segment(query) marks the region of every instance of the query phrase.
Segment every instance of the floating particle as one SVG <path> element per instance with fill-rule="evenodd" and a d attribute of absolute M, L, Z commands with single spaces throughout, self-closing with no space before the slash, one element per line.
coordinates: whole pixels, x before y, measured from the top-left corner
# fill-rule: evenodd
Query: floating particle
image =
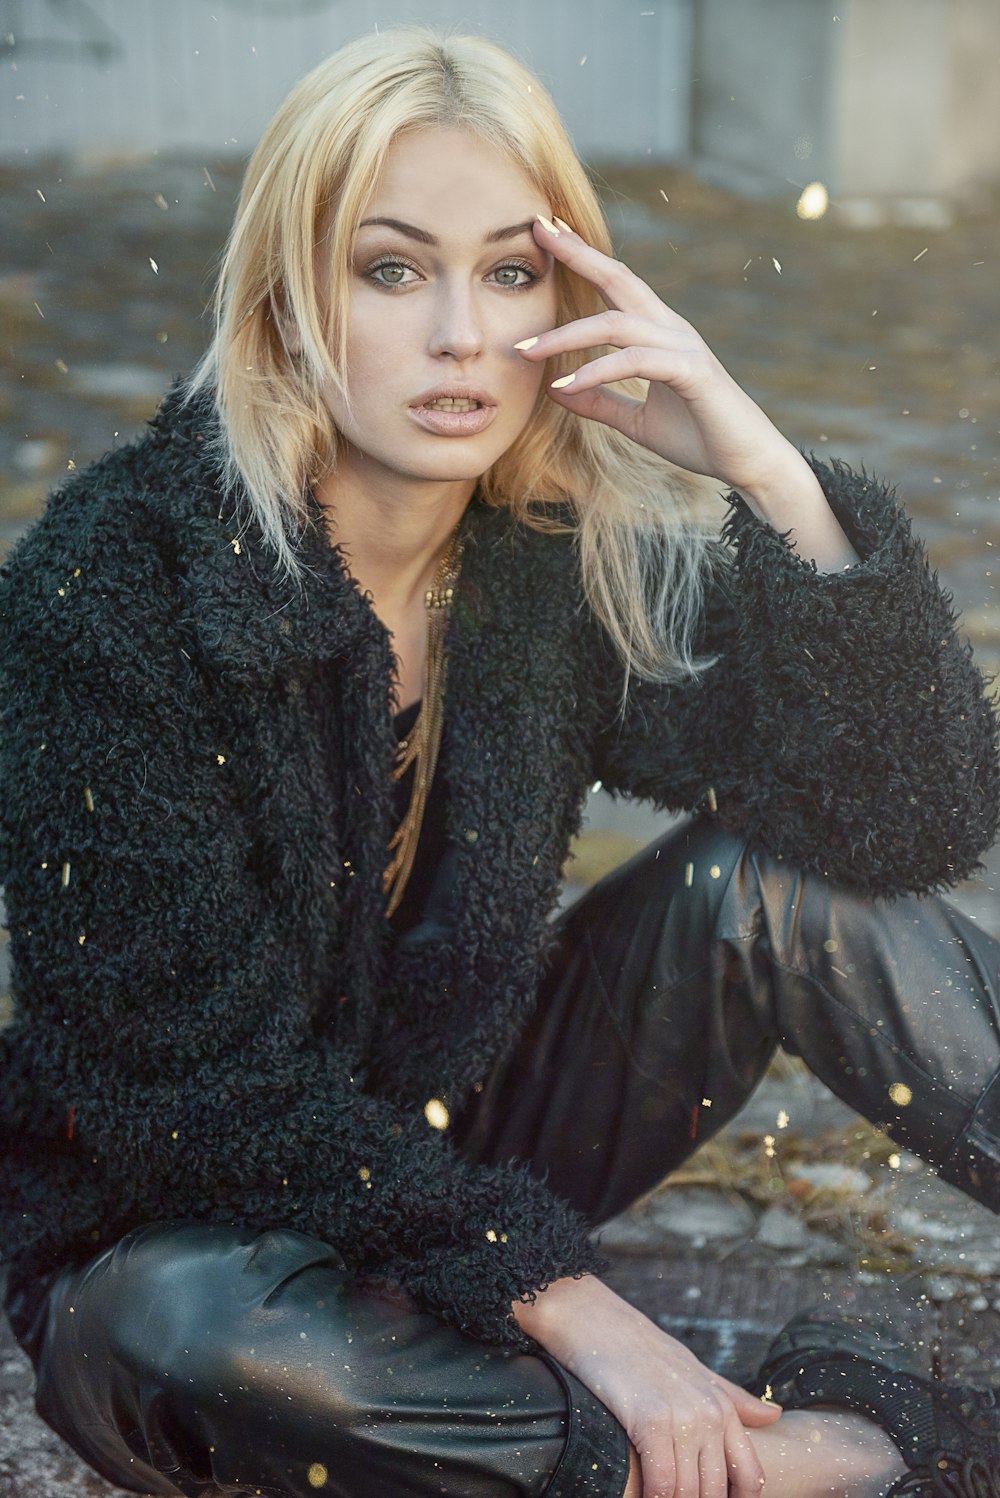
<path fill-rule="evenodd" d="M 816 220 L 824 216 L 827 211 L 829 203 L 828 191 L 824 184 L 818 181 L 810 182 L 804 189 L 797 200 L 796 207 L 797 216 L 805 220 Z"/>
<path fill-rule="evenodd" d="M 721 869 L 719 865 L 713 864 L 710 868 L 710 877 L 713 879 L 719 879 L 721 876 Z"/>
<path fill-rule="evenodd" d="M 36 193 L 41 202 L 45 204 L 46 199 L 43 193 L 40 189 L 36 188 Z"/>
<path fill-rule="evenodd" d="M 238 538 L 234 538 L 231 543 L 235 554 L 240 556 L 241 552 L 241 544 Z"/>
<path fill-rule="evenodd" d="M 786 1110 L 781 1109 L 777 1116 L 776 1125 L 779 1130 L 787 1127 L 789 1123 L 789 1116 Z"/>
<path fill-rule="evenodd" d="M 45 315 L 36 300 L 33 304 L 40 317 L 44 320 L 45 319 Z"/>
<path fill-rule="evenodd" d="M 925 255 L 928 251 L 929 247 L 924 247 L 913 259 L 913 263 L 915 263 Z"/>
<path fill-rule="evenodd" d="M 486 1235 L 487 1240 L 493 1243 L 498 1242 L 498 1236 L 496 1232 L 492 1227 L 486 1231 Z"/>
<path fill-rule="evenodd" d="M 888 1090 L 889 1096 L 893 1103 L 900 1107 L 906 1107 L 912 1102 L 912 1091 L 909 1086 L 901 1082 L 896 1082 L 891 1085 Z"/>
<path fill-rule="evenodd" d="M 160 191 L 153 195 L 152 200 L 156 206 L 165 211 L 168 210 L 168 203 Z"/>
<path fill-rule="evenodd" d="M 701 1106 L 708 1108 L 712 1106 L 712 1098 L 703 1097 L 701 1100 Z"/>
<path fill-rule="evenodd" d="M 591 794 L 595 794 L 602 789 L 603 782 L 599 779 L 594 782 L 590 788 Z"/>
<path fill-rule="evenodd" d="M 70 874 L 71 866 L 69 861 L 65 861 L 62 866 L 62 885 L 64 888 L 68 886 L 70 881 Z"/>
<path fill-rule="evenodd" d="M 901 1156 L 897 1153 L 893 1153 L 888 1158 L 887 1162 L 890 1168 L 896 1170 L 900 1169 L 901 1163 Z"/>
<path fill-rule="evenodd" d="M 665 191 L 661 188 L 659 191 L 665 202 L 669 203 L 669 198 Z"/>
<path fill-rule="evenodd" d="M 226 757 L 221 754 L 216 754 L 217 762 L 220 766 L 226 763 Z"/>
<path fill-rule="evenodd" d="M 94 804 L 92 792 L 89 787 L 84 787 L 84 800 L 87 811 L 91 813 L 94 811 Z"/>
<path fill-rule="evenodd" d="M 158 275 L 159 269 L 157 262 L 151 257 L 149 257 L 149 264 L 154 273 Z"/>
<path fill-rule="evenodd" d="M 54 362 L 54 366 L 61 374 L 68 374 L 69 370 L 68 366 L 61 358 L 57 358 Z"/>
<path fill-rule="evenodd" d="M 82 946 L 86 940 L 86 933 L 80 933 L 78 940 L 78 944 Z"/>
<path fill-rule="evenodd" d="M 442 1130 L 448 1127 L 449 1121 L 449 1113 L 443 1102 L 436 1098 L 432 1098 L 425 1104 L 424 1114 L 427 1121 L 433 1128 Z"/>
<path fill-rule="evenodd" d="M 774 1158 L 776 1153 L 775 1142 L 775 1136 L 768 1134 L 764 1136 L 763 1141 L 765 1155 L 769 1158 Z"/>
<path fill-rule="evenodd" d="M 823 948 L 825 952 L 832 954 L 838 950 L 838 944 L 836 940 L 832 939 L 828 939 L 823 942 Z"/>
<path fill-rule="evenodd" d="M 209 170 L 206 165 L 203 169 L 203 173 L 206 184 L 213 192 L 216 192 L 217 190 Z"/>
<path fill-rule="evenodd" d="M 694 870 L 694 866 L 692 862 L 687 862 L 685 866 L 685 877 L 684 881 L 686 887 L 690 888 L 693 884 Z"/>
<path fill-rule="evenodd" d="M 579 66 L 584 66 L 587 61 L 587 54 L 583 54 L 579 59 Z"/>
<path fill-rule="evenodd" d="M 69 459 L 67 463 L 67 469 L 70 471 L 74 471 L 76 468 L 76 464 L 73 459 Z"/>
<path fill-rule="evenodd" d="M 772 257 L 772 263 L 776 271 L 780 275 L 782 272 L 782 268 L 780 262 L 774 257 Z"/>
<path fill-rule="evenodd" d="M 368 1181 L 370 1178 L 370 1169 L 366 1166 L 361 1166 L 358 1171 L 359 1178 L 363 1181 Z"/>
<path fill-rule="evenodd" d="M 171 1139 L 175 1141 L 179 1138 L 179 1131 L 174 1129 L 171 1133 Z"/>
<path fill-rule="evenodd" d="M 307 1479 L 310 1485 L 315 1488 L 321 1488 L 327 1483 L 328 1477 L 328 1470 L 321 1462 L 315 1462 L 310 1465 L 307 1474 Z"/>
<path fill-rule="evenodd" d="M 716 794 L 713 786 L 708 786 L 706 794 L 706 799 L 709 810 L 713 813 L 718 812 L 718 806 Z"/>

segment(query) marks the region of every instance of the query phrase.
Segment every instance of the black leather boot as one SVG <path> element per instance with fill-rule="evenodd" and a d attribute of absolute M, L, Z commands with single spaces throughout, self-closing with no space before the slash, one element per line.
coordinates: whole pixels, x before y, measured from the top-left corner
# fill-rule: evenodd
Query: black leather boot
<path fill-rule="evenodd" d="M 855 1318 L 823 1319 L 828 1313 L 804 1312 L 787 1324 L 771 1346 L 750 1391 L 771 1397 L 785 1409 L 800 1409 L 819 1404 L 843 1407 L 870 1416 L 884 1428 L 897 1446 L 910 1472 L 892 1486 L 885 1498 L 1000 1498 L 1000 1405 L 997 1390 L 933 1382 L 916 1371 L 910 1359 L 884 1326 L 863 1325 Z"/>

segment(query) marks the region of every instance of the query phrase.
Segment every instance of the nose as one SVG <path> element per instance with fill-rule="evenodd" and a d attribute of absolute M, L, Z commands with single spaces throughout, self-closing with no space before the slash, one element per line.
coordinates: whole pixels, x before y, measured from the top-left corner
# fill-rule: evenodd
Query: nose
<path fill-rule="evenodd" d="M 429 340 L 429 352 L 434 356 L 449 356 L 459 361 L 469 360 L 479 354 L 484 346 L 484 333 L 480 309 L 477 305 L 474 290 L 466 283 L 461 285 L 452 282 L 442 286 L 434 304 L 434 320 Z"/>

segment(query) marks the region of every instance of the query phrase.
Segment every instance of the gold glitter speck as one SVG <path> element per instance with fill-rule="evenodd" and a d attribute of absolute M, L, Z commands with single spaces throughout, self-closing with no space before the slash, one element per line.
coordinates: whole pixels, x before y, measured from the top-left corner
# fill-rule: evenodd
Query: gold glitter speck
<path fill-rule="evenodd" d="M 486 1231 L 486 1237 L 488 1241 L 495 1243 L 498 1239 L 498 1235 L 494 1229 L 491 1228 Z"/>
<path fill-rule="evenodd" d="M 912 1100 L 912 1091 L 905 1083 L 897 1082 L 891 1085 L 888 1090 L 890 1099 L 899 1107 L 904 1107 L 909 1105 Z"/>
<path fill-rule="evenodd" d="M 370 1169 L 366 1166 L 362 1166 L 358 1172 L 359 1178 L 363 1181 L 368 1181 L 370 1178 Z"/>
<path fill-rule="evenodd" d="M 238 538 L 234 538 L 231 544 L 236 555 L 240 555 L 242 550 L 240 542 Z"/>
<path fill-rule="evenodd" d="M 225 756 L 221 754 L 216 754 L 217 762 L 220 766 L 225 764 L 226 760 Z"/>
<path fill-rule="evenodd" d="M 62 866 L 62 870 L 61 874 L 62 884 L 64 888 L 68 886 L 70 881 L 70 876 L 71 866 L 69 861 L 65 861 Z"/>
<path fill-rule="evenodd" d="M 315 1462 L 310 1465 L 307 1474 L 307 1478 L 310 1485 L 315 1488 L 319 1488 L 324 1486 L 328 1479 L 328 1469 L 321 1463 Z"/>
<path fill-rule="evenodd" d="M 89 813 L 93 813 L 94 809 L 94 804 L 92 792 L 89 787 L 84 787 L 84 799 L 86 808 Z"/>
<path fill-rule="evenodd" d="M 427 1121 L 433 1128 L 442 1130 L 448 1127 L 449 1121 L 449 1114 L 445 1105 L 438 1098 L 432 1098 L 425 1104 L 424 1114 Z"/>
<path fill-rule="evenodd" d="M 721 870 L 720 866 L 716 864 L 717 865 L 712 865 L 709 872 L 712 879 L 717 879 L 721 877 Z"/>
<path fill-rule="evenodd" d="M 81 933 L 78 938 L 78 944 L 82 946 L 86 940 L 86 933 Z"/>

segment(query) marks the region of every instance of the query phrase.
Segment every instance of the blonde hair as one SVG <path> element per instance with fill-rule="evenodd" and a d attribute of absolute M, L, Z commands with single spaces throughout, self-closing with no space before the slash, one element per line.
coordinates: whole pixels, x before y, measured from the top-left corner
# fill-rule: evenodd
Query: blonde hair
<path fill-rule="evenodd" d="M 296 85 L 272 119 L 249 162 L 218 281 L 213 342 L 189 382 L 188 394 L 214 386 L 227 493 L 245 497 L 283 574 L 301 581 L 302 564 L 294 548 L 308 511 L 307 486 L 336 467 L 338 435 L 320 392 L 328 384 L 348 406 L 346 320 L 339 314 L 350 296 L 350 244 L 391 146 L 402 132 L 438 125 L 459 126 L 506 154 L 544 195 L 551 209 L 601 251 L 613 253 L 606 218 L 547 92 L 532 74 L 500 46 L 480 37 L 405 26 L 359 38 L 329 57 Z M 585 595 L 631 672 L 663 680 L 699 669 L 690 645 L 701 602 L 707 535 L 693 516 L 692 502 L 721 486 L 661 459 L 603 423 L 579 418 L 546 398 L 543 388 L 525 430 L 479 481 L 481 497 L 541 530 L 566 530 L 553 507 L 570 506 Z M 593 286 L 557 265 L 557 324 L 592 315 L 604 307 Z M 576 354 L 550 361 L 548 379 L 583 362 Z M 632 378 L 615 387 L 640 398 L 646 383 Z M 326 252 L 322 267 L 314 250 L 322 241 Z"/>

